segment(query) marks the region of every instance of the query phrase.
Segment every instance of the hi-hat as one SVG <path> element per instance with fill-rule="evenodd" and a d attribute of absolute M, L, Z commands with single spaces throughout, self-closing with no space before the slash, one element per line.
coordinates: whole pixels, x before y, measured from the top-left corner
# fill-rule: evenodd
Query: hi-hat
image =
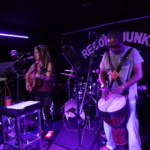
<path fill-rule="evenodd" d="M 63 70 L 69 72 L 74 72 L 74 70 Z"/>
<path fill-rule="evenodd" d="M 63 73 L 60 73 L 60 74 L 68 76 L 75 78 L 77 77 L 76 76 L 75 75 Z M 80 79 L 82 79 L 78 77 L 76 78 Z"/>
<path fill-rule="evenodd" d="M 92 70 L 92 73 L 100 73 L 100 69 L 94 69 L 96 70 Z"/>

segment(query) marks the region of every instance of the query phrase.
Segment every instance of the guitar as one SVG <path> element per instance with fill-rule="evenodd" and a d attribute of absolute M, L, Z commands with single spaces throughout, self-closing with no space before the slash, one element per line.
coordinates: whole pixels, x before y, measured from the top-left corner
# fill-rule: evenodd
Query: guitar
<path fill-rule="evenodd" d="M 36 74 L 34 73 L 30 75 L 29 78 L 31 90 L 29 91 L 32 92 L 36 90 L 36 88 L 41 87 L 42 81 L 42 79 L 41 78 L 37 78 Z M 41 68 L 40 66 L 40 70 L 38 74 L 39 75 L 45 75 L 47 71 L 47 69 L 46 68 L 42 66 Z"/>

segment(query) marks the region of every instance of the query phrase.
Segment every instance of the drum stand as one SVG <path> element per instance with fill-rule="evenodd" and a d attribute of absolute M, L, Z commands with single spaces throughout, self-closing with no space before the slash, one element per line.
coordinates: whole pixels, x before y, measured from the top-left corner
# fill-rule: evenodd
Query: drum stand
<path fill-rule="evenodd" d="M 97 102 L 94 96 L 89 95 L 88 98 L 89 98 L 87 112 L 85 127 L 89 132 L 95 133 L 95 131 L 101 131 L 102 127 L 102 120 L 100 116 L 98 118 L 97 115 L 97 111 L 100 111 L 98 110 L 97 109 Z M 98 125 L 100 126 L 97 126 L 97 120 L 99 123 Z M 94 113 L 93 111 L 94 109 Z"/>
<path fill-rule="evenodd" d="M 91 116 L 94 116 L 95 118 L 95 114 L 92 112 L 91 107 L 92 109 L 92 104 L 93 106 L 96 104 L 96 100 L 94 99 L 95 98 L 90 95 L 88 95 L 88 96 L 87 100 L 88 98 L 87 106 L 86 108 L 86 104 L 84 104 L 85 108 L 84 107 L 85 113 L 87 110 L 86 120 L 85 127 L 88 131 L 92 131 L 91 122 L 92 118 L 91 120 Z M 94 105 L 93 104 L 90 103 L 93 102 L 94 102 Z"/>
<path fill-rule="evenodd" d="M 69 95 L 71 95 L 70 84 L 71 77 L 68 77 L 67 81 L 65 85 L 67 85 L 68 94 L 68 98 L 70 101 L 71 96 Z"/>

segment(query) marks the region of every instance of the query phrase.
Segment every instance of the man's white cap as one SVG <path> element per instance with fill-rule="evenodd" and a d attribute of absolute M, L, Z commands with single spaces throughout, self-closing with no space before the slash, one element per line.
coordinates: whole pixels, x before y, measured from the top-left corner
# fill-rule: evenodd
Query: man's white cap
<path fill-rule="evenodd" d="M 16 55 L 17 57 L 18 53 L 16 50 L 11 50 L 10 53 L 11 57 L 12 56 Z"/>

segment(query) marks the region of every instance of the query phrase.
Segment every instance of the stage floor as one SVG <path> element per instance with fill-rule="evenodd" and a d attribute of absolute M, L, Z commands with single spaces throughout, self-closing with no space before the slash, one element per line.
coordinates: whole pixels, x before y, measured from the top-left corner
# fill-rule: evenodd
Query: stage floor
<path fill-rule="evenodd" d="M 82 142 L 82 145 L 85 150 L 99 150 L 100 147 L 104 145 L 105 145 L 106 141 L 104 132 L 103 131 L 99 131 L 99 132 L 95 130 L 89 131 L 88 128 L 90 126 L 84 126 L 81 131 L 82 133 L 81 139 L 80 137 L 79 139 L 78 132 L 78 130 L 74 130 L 70 131 L 70 129 L 66 128 L 66 123 L 63 122 L 62 119 L 61 119 L 54 121 L 54 124 L 53 124 L 55 132 L 55 135 L 49 140 L 42 139 L 43 150 L 79 150 L 80 148 L 79 141 L 80 138 Z M 142 145 L 143 150 L 150 150 L 150 124 L 145 122 L 146 123 L 140 123 L 140 133 L 141 137 Z M 128 150 L 125 148 L 120 146 L 115 150 Z M 29 148 L 27 149 L 30 150 L 37 150 L 37 148 L 33 148 L 33 147 L 37 147 L 33 145 L 32 144 L 32 148 Z M 33 133 L 37 132 L 37 130 L 36 129 L 32 130 L 34 129 L 27 131 Z M 3 144 L 0 145 L 0 150 L 3 150 Z M 2 142 L 2 134 L 1 132 L 0 136 L 1 144 Z M 11 148 L 10 148 L 9 150 L 16 150 Z"/>

